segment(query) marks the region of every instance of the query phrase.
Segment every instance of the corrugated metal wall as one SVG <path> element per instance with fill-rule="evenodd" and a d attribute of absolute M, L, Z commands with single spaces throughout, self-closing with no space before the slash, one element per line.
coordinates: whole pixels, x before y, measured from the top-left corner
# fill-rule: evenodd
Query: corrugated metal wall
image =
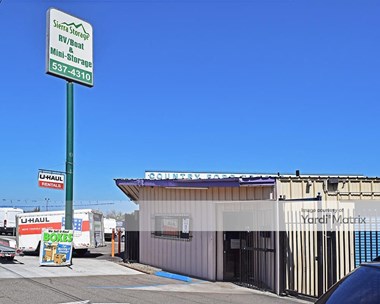
<path fill-rule="evenodd" d="M 338 177 L 338 183 L 334 186 L 328 183 L 329 178 L 319 177 L 313 177 L 301 176 L 303 177 L 278 178 L 277 183 L 277 189 L 278 195 L 285 195 L 287 199 L 309 198 L 316 197 L 320 192 L 323 201 L 340 199 L 338 200 L 364 199 L 362 200 L 371 199 L 380 199 L 380 178 L 352 177 Z"/>
<path fill-rule="evenodd" d="M 318 263 L 317 259 L 318 253 L 318 235 L 316 231 L 301 231 L 297 230 L 297 224 L 288 227 L 285 233 L 288 248 L 286 254 L 286 279 L 285 288 L 298 293 L 316 297 L 318 296 L 320 291 L 326 291 L 330 285 L 338 280 L 355 268 L 354 233 L 347 228 L 342 227 L 336 232 L 322 231 L 321 236 L 321 243 L 323 256 L 322 271 L 318 271 Z M 380 200 L 380 180 L 376 178 L 352 177 L 343 177 L 335 178 L 333 183 L 328 183 L 329 177 L 303 177 L 283 178 L 277 179 L 277 190 L 278 196 L 286 200 L 313 198 L 320 194 L 322 199 L 321 203 L 342 200 Z M 318 208 L 317 202 L 307 202 L 308 208 Z M 322 272 L 322 279 L 317 275 Z M 289 214 L 291 214 L 291 210 L 288 210 Z M 333 272 L 331 268 L 335 268 Z"/>
<path fill-rule="evenodd" d="M 252 187 L 230 188 L 190 189 L 170 189 L 158 187 L 144 188 L 141 191 L 139 202 L 140 208 L 140 261 L 166 270 L 211 280 L 223 280 L 223 232 L 206 231 L 215 224 L 215 218 L 209 216 L 207 210 L 209 206 L 201 203 L 205 201 L 228 201 L 265 200 L 274 198 L 274 187 Z M 169 214 L 190 216 L 190 221 L 198 226 L 205 227 L 205 231 L 193 231 L 191 240 L 175 240 L 156 237 L 150 233 L 154 230 L 152 218 L 157 215 L 171 215 Z M 183 204 L 184 201 L 194 203 L 188 204 Z"/>

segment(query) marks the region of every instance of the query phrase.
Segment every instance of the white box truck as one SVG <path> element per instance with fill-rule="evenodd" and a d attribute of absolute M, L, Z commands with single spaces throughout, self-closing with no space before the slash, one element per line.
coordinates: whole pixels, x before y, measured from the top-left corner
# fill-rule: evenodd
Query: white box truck
<path fill-rule="evenodd" d="M 116 219 L 110 218 L 104 218 L 104 237 L 106 241 L 111 241 L 112 237 L 112 230 L 114 229 L 116 235 Z"/>
<path fill-rule="evenodd" d="M 65 229 L 65 211 L 47 211 L 45 212 L 36 212 L 19 214 L 16 216 L 17 222 L 17 232 L 16 236 L 17 244 L 17 248 L 25 252 L 39 251 L 41 236 L 41 232 L 44 228 L 53 229 Z M 105 246 L 103 220 L 103 213 L 89 209 L 83 209 L 81 210 L 74 210 L 73 219 L 73 227 L 74 233 L 73 248 L 78 255 L 84 255 L 88 249 Z"/>
<path fill-rule="evenodd" d="M 17 208 L 0 208 L 0 234 L 4 234 L 15 235 L 16 231 L 16 215 L 24 212 L 23 209 Z"/>

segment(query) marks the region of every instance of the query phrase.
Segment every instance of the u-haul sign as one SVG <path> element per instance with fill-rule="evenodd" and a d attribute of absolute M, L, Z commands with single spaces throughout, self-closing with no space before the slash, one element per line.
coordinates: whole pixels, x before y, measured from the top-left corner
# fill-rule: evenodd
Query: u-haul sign
<path fill-rule="evenodd" d="M 39 186 L 45 188 L 56 189 L 63 190 L 64 188 L 64 182 L 65 178 L 64 174 L 51 173 L 45 172 L 40 171 L 39 174 L 38 183 L 39 181 Z"/>

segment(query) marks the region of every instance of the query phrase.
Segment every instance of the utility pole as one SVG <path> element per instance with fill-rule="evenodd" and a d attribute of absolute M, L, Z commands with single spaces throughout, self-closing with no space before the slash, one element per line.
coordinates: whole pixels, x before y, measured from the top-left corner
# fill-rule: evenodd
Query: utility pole
<path fill-rule="evenodd" d="M 65 217 L 65 229 L 73 229 L 72 221 L 73 215 L 73 172 L 74 164 L 73 166 L 74 158 L 74 154 L 73 147 L 74 143 L 73 139 L 74 135 L 74 110 L 73 83 L 69 81 L 67 83 L 67 131 L 66 138 L 66 194 Z"/>
<path fill-rule="evenodd" d="M 50 200 L 49 198 L 45 198 L 46 206 L 46 211 L 48 211 L 48 204 Z"/>

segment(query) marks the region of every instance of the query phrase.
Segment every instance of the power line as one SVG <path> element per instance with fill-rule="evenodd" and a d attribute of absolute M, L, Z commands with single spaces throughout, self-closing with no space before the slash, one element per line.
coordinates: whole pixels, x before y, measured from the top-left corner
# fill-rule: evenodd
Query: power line
<path fill-rule="evenodd" d="M 116 203 L 96 203 L 80 204 L 76 204 L 74 203 L 75 206 L 84 206 L 101 205 L 113 205 Z M 0 207 L 7 207 L 11 208 L 16 207 L 29 207 L 38 206 L 36 205 L 21 205 L 17 204 L 13 205 L 6 205 L 0 204 Z M 52 207 L 61 207 L 65 205 L 64 203 L 57 205 L 58 204 L 54 204 L 52 205 L 50 204 L 47 206 Z M 43 204 L 45 203 L 40 203 Z"/>
<path fill-rule="evenodd" d="M 45 206 L 50 208 L 57 208 L 57 207 L 61 208 L 65 206 L 65 202 L 61 201 L 55 201 L 49 200 L 47 203 L 46 199 L 42 200 L 26 200 L 6 199 L 2 199 L 2 202 L 0 202 L 0 207 L 7 208 L 29 208 Z M 87 202 L 80 201 L 72 203 L 76 207 L 98 206 L 111 205 L 117 204 L 115 203 L 117 202 L 122 202 L 120 201 L 104 201 L 106 202 L 98 201 L 89 201 Z"/>
<path fill-rule="evenodd" d="M 255 1 L 249 0 L 181 0 L 181 2 L 178 2 L 178 0 L 73 0 L 72 3 L 78 2 L 83 3 L 91 4 L 106 3 L 106 4 L 111 3 L 142 3 L 146 4 L 152 3 L 150 4 L 163 3 L 170 3 L 174 4 L 193 3 L 197 4 L 208 3 L 251 3 Z M 68 2 L 65 0 L 55 0 L 55 2 Z M 273 2 L 280 2 L 285 0 L 270 0 Z M 51 2 L 48 0 L 42 0 L 42 2 Z M 25 2 L 29 2 L 31 1 L 25 0 L 22 1 Z M 290 0 L 287 1 L 290 2 Z"/>

